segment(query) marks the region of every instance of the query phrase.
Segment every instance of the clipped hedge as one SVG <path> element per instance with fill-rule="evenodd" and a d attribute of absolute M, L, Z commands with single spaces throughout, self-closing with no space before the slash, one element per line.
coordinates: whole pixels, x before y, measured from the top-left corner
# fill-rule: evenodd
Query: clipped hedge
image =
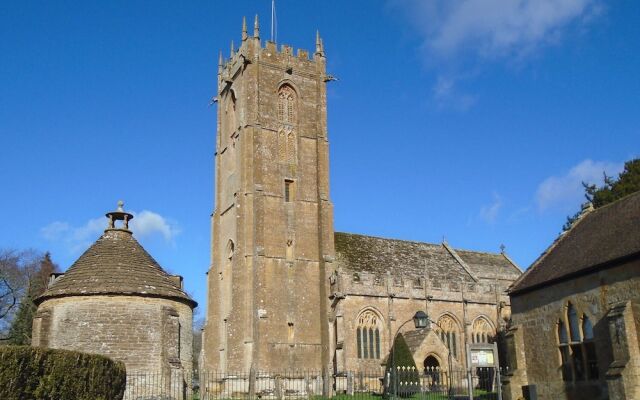
<path fill-rule="evenodd" d="M 104 356 L 63 350 L 48 349 L 25 346 L 0 346 L 0 399 L 9 400 L 122 400 L 126 384 L 126 371 L 124 363 L 112 360 Z"/>
<path fill-rule="evenodd" d="M 415 394 L 420 392 L 420 373 L 416 366 L 409 348 L 401 333 L 396 338 L 393 346 L 387 359 L 387 364 L 385 368 L 385 381 L 383 397 L 387 399 L 395 397 L 394 394 L 400 397 L 411 397 Z M 392 361 L 394 364 L 392 369 Z"/>

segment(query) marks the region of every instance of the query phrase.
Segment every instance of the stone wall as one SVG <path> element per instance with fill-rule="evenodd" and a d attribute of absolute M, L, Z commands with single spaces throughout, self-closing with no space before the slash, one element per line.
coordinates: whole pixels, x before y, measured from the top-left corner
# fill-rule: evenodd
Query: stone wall
<path fill-rule="evenodd" d="M 338 371 L 357 370 L 380 370 L 385 358 L 389 351 L 393 338 L 399 327 L 419 310 L 425 311 L 435 322 L 445 315 L 451 316 L 457 326 L 456 347 L 456 355 L 453 359 L 453 368 L 462 368 L 466 367 L 465 352 L 466 343 L 472 343 L 473 322 L 480 318 L 486 318 L 495 333 L 501 330 L 510 316 L 510 301 L 504 290 L 506 284 L 498 282 L 493 284 L 486 282 L 474 284 L 461 284 L 453 282 L 440 282 L 435 288 L 432 282 L 421 281 L 421 287 L 416 280 L 404 275 L 405 280 L 399 281 L 391 274 L 378 279 L 371 274 L 363 273 L 338 273 L 332 279 L 331 292 L 334 298 L 332 309 L 336 334 L 336 362 Z M 382 348 L 380 359 L 372 359 L 358 358 L 356 330 L 358 326 L 358 318 L 362 312 L 372 310 L 380 319 Z M 410 322 L 401 329 L 405 331 L 415 329 L 414 324 Z"/>
<path fill-rule="evenodd" d="M 637 333 L 630 342 L 626 362 L 623 368 L 630 377 L 627 381 L 636 392 L 630 392 L 628 385 L 625 397 L 612 397 L 606 381 L 611 378 L 610 367 L 614 361 L 614 348 L 618 347 L 611 338 L 609 322 L 611 310 L 617 305 L 637 302 L 640 295 L 640 264 L 638 260 L 567 281 L 550 285 L 530 292 L 512 297 L 513 325 L 523 337 L 514 344 L 524 347 L 524 354 L 521 348 L 516 348 L 517 362 L 517 370 L 525 369 L 527 374 L 520 374 L 520 379 L 511 379 L 510 383 L 514 400 L 520 391 L 520 386 L 527 384 L 535 384 L 540 399 L 579 399 L 634 398 L 638 394 L 640 357 L 638 351 Z M 565 383 L 562 379 L 558 332 L 558 321 L 565 317 L 569 301 L 573 306 L 579 316 L 586 315 L 593 324 L 599 379 Z M 629 307 L 628 313 L 632 313 L 637 323 L 640 317 L 637 308 Z M 632 322 L 622 334 L 626 335 L 637 331 Z"/>
<path fill-rule="evenodd" d="M 192 368 L 192 311 L 189 305 L 166 299 L 128 296 L 101 296 L 75 296 L 45 300 L 38 308 L 33 330 L 33 345 L 99 354 L 124 362 L 128 373 L 136 371 L 148 373 L 165 372 L 171 369 L 182 368 L 189 374 Z"/>

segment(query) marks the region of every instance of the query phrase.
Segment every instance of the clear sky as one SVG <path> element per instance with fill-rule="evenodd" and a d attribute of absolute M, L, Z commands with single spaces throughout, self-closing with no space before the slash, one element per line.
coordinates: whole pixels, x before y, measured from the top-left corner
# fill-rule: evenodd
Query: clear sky
<path fill-rule="evenodd" d="M 335 207 L 335 229 L 341 231 L 437 243 L 444 238 L 454 247 L 497 252 L 501 243 L 522 268 L 528 267 L 559 233 L 567 215 L 575 213 L 583 200 L 580 181 L 601 181 L 602 171 L 616 175 L 625 160 L 640 156 L 640 2 L 592 0 L 485 0 L 309 1 L 277 0 L 277 41 L 313 51 L 316 28 L 323 34 L 329 72 L 340 80 L 329 83 L 328 100 L 332 200 Z M 209 265 L 210 215 L 213 209 L 213 160 L 217 108 L 208 104 L 215 92 L 218 50 L 228 56 L 230 41 L 240 42 L 242 16 L 261 15 L 263 39 L 270 38 L 270 0 L 237 1 L 127 1 L 87 2 L 3 1 L 0 7 L 0 207 L 2 211 L 1 248 L 49 250 L 62 269 L 66 269 L 105 228 L 104 212 L 114 209 L 119 198 L 136 216 L 133 233 L 167 270 L 184 275 L 188 291 L 203 305 L 206 294 L 205 273 Z"/>

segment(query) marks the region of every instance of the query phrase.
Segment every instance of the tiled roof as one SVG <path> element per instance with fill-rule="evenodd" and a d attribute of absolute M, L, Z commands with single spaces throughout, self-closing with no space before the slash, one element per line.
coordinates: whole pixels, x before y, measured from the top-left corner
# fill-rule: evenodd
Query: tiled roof
<path fill-rule="evenodd" d="M 584 273 L 623 258 L 640 256 L 640 191 L 614 202 L 589 212 L 578 220 L 569 231 L 565 233 L 550 246 L 510 290 L 511 294 L 527 290 L 580 273 Z"/>
<path fill-rule="evenodd" d="M 473 274 L 479 278 L 490 279 L 507 279 L 514 280 L 518 278 L 522 273 L 518 267 L 506 256 L 502 254 L 480 252 L 465 250 L 460 250 L 456 249 L 455 251 L 467 265 Z"/>
<path fill-rule="evenodd" d="M 359 271 L 385 275 L 388 271 L 392 274 L 400 274 L 423 277 L 426 269 L 429 278 L 459 282 L 464 281 L 470 282 L 474 279 L 444 245 L 383 238 L 347 233 L 335 232 L 334 236 L 336 259 L 339 266 L 351 271 Z M 503 279 L 516 279 L 520 272 L 501 254 L 461 251 L 460 256 L 475 275 L 478 270 L 478 278 L 485 278 L 489 276 L 495 280 L 496 271 Z"/>
<path fill-rule="evenodd" d="M 54 297 L 107 294 L 112 295 L 136 295 L 169 298 L 184 302 L 194 307 L 198 304 L 190 298 L 181 288 L 178 280 L 164 271 L 161 267 L 132 236 L 131 231 L 120 229 L 107 229 L 104 234 L 75 261 L 65 274 L 60 277 L 35 301 L 39 304 L 46 299 Z"/>

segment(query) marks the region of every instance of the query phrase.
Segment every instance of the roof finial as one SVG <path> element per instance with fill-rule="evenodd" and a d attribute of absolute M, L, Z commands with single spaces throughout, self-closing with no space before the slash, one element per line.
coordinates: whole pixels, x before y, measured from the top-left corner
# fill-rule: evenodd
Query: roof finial
<path fill-rule="evenodd" d="M 506 246 L 503 244 L 500 245 L 500 250 L 501 254 L 504 254 L 505 252 Z"/>
<path fill-rule="evenodd" d="M 258 14 L 255 15 L 254 26 L 254 32 L 253 36 L 256 38 L 259 38 L 260 34 L 259 21 Z"/>
<path fill-rule="evenodd" d="M 116 211 L 109 212 L 105 214 L 109 221 L 108 225 L 107 230 L 123 230 L 129 232 L 129 228 L 128 224 L 131 219 L 133 219 L 133 215 L 125 211 L 124 210 L 124 203 L 121 199 L 117 203 L 117 207 Z M 119 221 L 123 221 L 122 229 L 115 226 L 115 221 Z"/>
<path fill-rule="evenodd" d="M 230 46 L 230 57 L 232 58 L 234 56 L 235 52 L 235 47 L 234 42 L 232 39 Z"/>
<path fill-rule="evenodd" d="M 242 41 L 244 41 L 248 38 L 247 29 L 246 17 L 244 16 L 243 15 L 242 24 Z"/>

